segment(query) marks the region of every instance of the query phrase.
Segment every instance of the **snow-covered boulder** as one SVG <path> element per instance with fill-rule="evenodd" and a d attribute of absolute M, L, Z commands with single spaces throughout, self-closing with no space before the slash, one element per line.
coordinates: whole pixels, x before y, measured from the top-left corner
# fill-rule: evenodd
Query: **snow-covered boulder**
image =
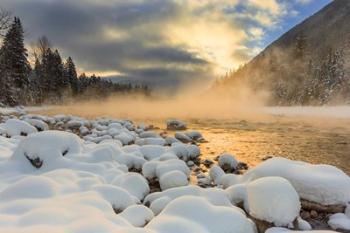
<path fill-rule="evenodd" d="M 336 167 L 328 165 L 313 165 L 305 162 L 293 161 L 283 158 L 276 157 L 268 160 L 260 164 L 246 173 L 243 177 L 243 181 L 251 181 L 262 177 L 275 176 L 283 177 L 291 183 L 302 199 L 318 203 L 322 205 L 336 205 L 340 204 L 345 205 L 350 201 L 350 177 Z"/>
<path fill-rule="evenodd" d="M 113 209 L 116 213 L 119 213 L 123 211 L 130 206 L 136 204 L 136 202 L 134 198 L 130 195 L 130 193 L 121 187 L 115 187 L 117 186 L 102 184 L 104 185 L 97 185 L 93 187 L 93 190 L 100 194 L 102 198 L 110 203 Z"/>
<path fill-rule="evenodd" d="M 161 190 L 164 190 L 177 187 L 184 186 L 188 185 L 189 182 L 187 177 L 183 172 L 176 170 L 172 171 L 170 171 L 164 174 L 160 177 L 159 182 Z"/>
<path fill-rule="evenodd" d="M 136 197 L 140 200 L 143 200 L 146 195 L 150 192 L 150 189 L 147 180 L 141 175 L 137 173 L 130 172 L 125 174 L 124 174 L 117 177 L 112 183 L 112 184 L 123 188 L 129 192 L 131 194 Z"/>
<path fill-rule="evenodd" d="M 33 119 L 29 118 L 24 120 L 29 123 L 29 124 L 33 126 L 39 131 L 44 131 L 49 130 L 49 127 L 47 123 L 43 121 L 38 119 Z"/>
<path fill-rule="evenodd" d="M 152 211 L 148 208 L 142 205 L 132 205 L 128 207 L 119 215 L 121 216 L 125 219 L 131 224 L 136 227 L 143 227 L 149 222 L 153 219 L 154 215 Z"/>
<path fill-rule="evenodd" d="M 225 171 L 228 172 L 232 172 L 236 170 L 238 165 L 238 162 L 234 156 L 228 153 L 224 153 L 220 155 L 218 161 L 219 166 Z"/>
<path fill-rule="evenodd" d="M 160 192 L 155 192 L 148 195 L 144 200 L 144 204 L 151 206 L 151 210 L 155 209 L 158 211 L 153 213 L 157 214 L 171 201 L 168 200 L 174 200 L 181 197 L 185 196 L 189 196 L 202 197 L 204 198 L 212 204 L 218 206 L 224 206 L 231 207 L 233 206 L 230 201 L 227 194 L 224 190 L 216 188 L 202 188 L 192 185 L 185 186 L 174 188 L 168 189 L 164 191 Z"/>
<path fill-rule="evenodd" d="M 331 215 L 329 218 L 328 225 L 331 226 L 332 229 L 337 230 L 350 230 L 350 217 L 343 213 L 336 213 L 338 214 Z"/>
<path fill-rule="evenodd" d="M 192 142 L 192 139 L 188 136 L 185 134 L 180 132 L 176 132 L 175 134 L 175 138 L 180 141 L 184 143 L 187 143 Z"/>
<path fill-rule="evenodd" d="M 146 131 L 139 134 L 140 139 L 141 138 L 160 138 L 159 134 L 155 132 L 151 131 Z"/>
<path fill-rule="evenodd" d="M 249 215 L 257 219 L 272 223 L 276 226 L 287 226 L 292 223 L 299 215 L 301 206 L 298 194 L 290 183 L 286 179 L 279 177 L 264 177 L 266 178 L 261 178 L 246 184 L 241 184 L 234 186 L 232 186 L 226 190 L 232 202 L 236 203 L 243 200 L 245 210 L 249 213 Z"/>
<path fill-rule="evenodd" d="M 152 160 L 158 158 L 168 150 L 165 147 L 157 145 L 143 145 L 145 146 L 141 146 L 139 150 L 143 154 L 144 158 L 148 160 Z"/>
<path fill-rule="evenodd" d="M 35 133 L 30 135 L 22 140 L 14 152 L 12 158 L 12 160 L 20 162 L 23 166 L 28 167 L 39 169 L 40 168 L 54 168 L 61 159 L 65 157 L 69 157 L 74 154 L 79 154 L 81 151 L 81 141 L 79 137 L 74 134 L 61 131 L 42 131 L 44 132 Z"/>
<path fill-rule="evenodd" d="M 28 122 L 16 119 L 9 119 L 4 123 L 2 127 L 3 129 L 2 131 L 8 136 L 12 137 L 15 136 L 26 136 L 33 133 L 37 132 L 37 129 L 33 126 L 28 123 Z"/>
<path fill-rule="evenodd" d="M 199 140 L 203 139 L 203 137 L 201 133 L 197 131 L 192 131 L 190 132 L 186 132 L 185 134 L 193 140 L 195 141 L 199 141 Z"/>
<path fill-rule="evenodd" d="M 190 171 L 188 167 L 184 161 L 176 159 L 170 159 L 172 160 L 161 161 L 156 168 L 156 174 L 159 179 L 163 176 L 162 175 L 171 171 L 179 171 L 183 173 L 186 177 L 189 177 L 190 173 Z"/>
<path fill-rule="evenodd" d="M 293 233 L 291 232 L 300 233 L 338 233 L 334 231 L 323 230 L 307 231 L 295 231 L 284 228 L 276 227 L 268 229 L 265 233 Z"/>
<path fill-rule="evenodd" d="M 220 233 L 224 232 L 247 233 L 255 233 L 256 231 L 254 223 L 250 220 L 236 207 L 221 207 L 215 206 L 203 198 L 195 197 L 187 197 L 189 196 L 179 198 L 169 203 L 162 212 L 147 225 L 146 228 L 154 230 L 159 233 L 179 233 L 177 232 L 186 233 L 201 232 Z"/>
<path fill-rule="evenodd" d="M 146 138 L 137 139 L 135 142 L 135 144 L 142 146 L 145 145 L 157 145 L 164 146 L 166 143 L 165 139 L 157 137 L 157 138 L 148 137 Z"/>
<path fill-rule="evenodd" d="M 217 185 L 221 185 L 221 181 L 223 177 L 225 174 L 225 173 L 222 168 L 216 165 L 214 165 L 214 167 L 213 165 L 209 171 L 209 174 L 210 178 L 216 186 Z"/>
<path fill-rule="evenodd" d="M 185 122 L 179 120 L 171 119 L 169 120 L 167 120 L 167 129 L 170 130 L 186 130 L 187 128 L 187 126 Z"/>

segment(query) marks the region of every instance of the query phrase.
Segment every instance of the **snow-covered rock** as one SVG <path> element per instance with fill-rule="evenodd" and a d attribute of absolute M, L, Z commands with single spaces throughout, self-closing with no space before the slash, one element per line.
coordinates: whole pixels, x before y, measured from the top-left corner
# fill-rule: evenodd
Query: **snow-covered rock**
<path fill-rule="evenodd" d="M 7 135 L 8 136 L 12 137 L 15 136 L 26 136 L 33 133 L 37 132 L 37 129 L 33 126 L 28 123 L 28 122 L 16 119 L 8 119 L 1 127 L 3 132 L 2 133 Z"/>
<path fill-rule="evenodd" d="M 190 185 L 186 186 L 168 189 L 164 191 L 160 192 L 155 192 L 150 194 L 144 199 L 144 203 L 150 206 L 153 210 L 152 206 L 156 205 L 158 213 L 163 209 L 159 208 L 164 208 L 169 201 L 170 200 L 174 200 L 181 197 L 185 196 L 189 196 L 202 197 L 204 198 L 212 204 L 218 206 L 224 206 L 231 207 L 232 205 L 227 195 L 224 190 L 215 188 L 201 188 L 197 186 Z"/>
<path fill-rule="evenodd" d="M 293 233 L 291 232 L 300 233 L 337 233 L 334 231 L 323 230 L 307 231 L 295 231 L 284 228 L 275 227 L 273 228 L 268 229 L 265 233 Z"/>
<path fill-rule="evenodd" d="M 17 148 L 13 153 L 12 160 L 20 162 L 23 167 L 35 169 L 44 168 L 54 168 L 61 159 L 61 162 L 64 157 L 68 157 L 74 154 L 79 154 L 81 151 L 81 141 L 78 136 L 73 134 L 61 131 L 42 131 L 44 132 L 35 133 L 30 135 L 22 140 L 19 144 Z"/>
<path fill-rule="evenodd" d="M 146 228 L 154 230 L 160 233 L 179 233 L 177 232 L 186 233 L 201 232 L 220 233 L 224 232 L 247 233 L 255 233 L 256 231 L 254 223 L 250 220 L 236 207 L 221 207 L 215 206 L 203 198 L 193 197 L 188 196 L 179 198 L 169 203 L 162 212 L 147 225 Z"/>
<path fill-rule="evenodd" d="M 154 215 L 152 211 L 148 208 L 142 205 L 132 205 L 128 207 L 119 215 L 121 216 L 125 219 L 131 224 L 136 227 L 143 227 L 149 222 L 153 219 Z"/>
<path fill-rule="evenodd" d="M 209 175 L 211 179 L 215 185 L 220 185 L 222 179 L 225 174 L 225 173 L 222 169 L 222 168 L 216 165 L 215 165 L 213 166 L 212 166 L 209 172 Z"/>
<path fill-rule="evenodd" d="M 294 187 L 302 199 L 312 201 L 324 205 L 334 205 L 341 204 L 346 205 L 350 200 L 350 177 L 343 172 L 335 167 L 328 165 L 313 165 L 305 162 L 293 161 L 283 158 L 276 157 L 268 160 L 260 164 L 246 173 L 243 178 L 243 181 L 248 181 L 257 179 L 262 177 L 277 176 L 287 179 Z"/>
<path fill-rule="evenodd" d="M 301 206 L 298 194 L 290 183 L 286 179 L 279 177 L 264 177 L 266 178 L 261 178 L 246 184 L 240 184 L 226 189 L 226 191 L 230 197 L 231 201 L 236 203 L 242 201 L 247 212 L 253 217 L 257 219 L 272 223 L 276 226 L 287 226 L 293 222 L 299 215 Z"/>
<path fill-rule="evenodd" d="M 176 132 L 175 134 L 175 138 L 180 141 L 184 143 L 188 143 L 192 141 L 192 139 L 188 136 L 185 134 L 180 132 Z"/>
<path fill-rule="evenodd" d="M 218 161 L 219 166 L 225 171 L 232 172 L 236 170 L 238 165 L 238 161 L 236 160 L 234 156 L 228 153 L 224 153 L 220 155 Z"/>
<path fill-rule="evenodd" d="M 113 184 L 123 188 L 126 190 L 131 194 L 136 197 L 140 200 L 143 200 L 145 196 L 149 193 L 150 189 L 147 181 L 144 177 L 137 173 L 134 173 L 131 172 L 127 173 L 117 177 L 112 183 Z"/>
<path fill-rule="evenodd" d="M 331 215 L 329 218 L 328 225 L 331 226 L 332 229 L 337 230 L 350 230 L 350 217 L 343 213 L 336 213 L 338 214 Z"/>
<path fill-rule="evenodd" d="M 193 140 L 196 141 L 203 139 L 203 137 L 201 133 L 197 131 L 192 131 L 190 132 L 186 132 L 185 134 Z"/>
<path fill-rule="evenodd" d="M 47 123 L 41 120 L 37 119 L 33 119 L 29 118 L 30 119 L 25 119 L 25 121 L 29 123 L 31 125 L 35 127 L 38 131 L 42 131 L 49 130 L 49 127 Z"/>
<path fill-rule="evenodd" d="M 179 120 L 171 119 L 169 120 L 167 120 L 167 129 L 170 130 L 186 130 L 187 128 L 187 126 L 185 122 Z"/>
<path fill-rule="evenodd" d="M 161 189 L 164 190 L 177 187 L 184 186 L 188 185 L 189 182 L 187 177 L 183 172 L 176 170 L 172 171 L 170 171 L 164 174 L 160 177 L 159 182 Z"/>

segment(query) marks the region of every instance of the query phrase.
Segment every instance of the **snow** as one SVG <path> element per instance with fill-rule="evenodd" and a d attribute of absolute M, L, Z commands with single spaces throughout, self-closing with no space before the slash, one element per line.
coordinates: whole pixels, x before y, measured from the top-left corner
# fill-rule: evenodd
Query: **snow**
<path fill-rule="evenodd" d="M 171 120 L 167 120 L 167 129 L 170 130 L 183 130 L 187 129 L 187 126 L 185 122 L 179 120 L 173 119 L 169 119 Z"/>
<path fill-rule="evenodd" d="M 231 171 L 232 171 L 236 170 L 238 165 L 238 161 L 236 160 L 234 156 L 228 153 L 224 153 L 220 155 L 218 161 L 219 166 L 225 170 L 225 168 L 226 168 Z"/>
<path fill-rule="evenodd" d="M 271 228 L 264 232 L 267 233 L 290 233 L 294 232 L 299 233 L 336 233 L 335 231 L 319 230 L 311 231 L 305 230 L 307 231 L 295 231 L 284 228 L 274 227 L 275 228 Z"/>
<path fill-rule="evenodd" d="M 346 205 L 350 200 L 350 177 L 345 174 L 344 172 L 333 166 L 327 165 L 313 165 L 305 162 L 293 161 L 283 158 L 276 157 L 268 160 L 260 164 L 256 167 L 250 170 L 244 175 L 243 180 L 246 181 L 254 180 L 262 177 L 275 176 L 283 177 L 291 183 L 298 193 L 301 198 L 321 204 L 326 205 L 334 205 L 341 204 Z"/>
<path fill-rule="evenodd" d="M 33 119 L 27 118 L 29 119 L 23 119 L 31 125 L 35 127 L 38 131 L 42 131 L 49 130 L 49 128 L 48 124 L 41 120 L 37 119 Z"/>
<path fill-rule="evenodd" d="M 184 133 L 193 140 L 196 141 L 197 141 L 201 139 L 203 139 L 203 137 L 201 133 L 197 131 L 192 131 Z"/>
<path fill-rule="evenodd" d="M 175 138 L 180 141 L 184 143 L 188 143 L 192 141 L 192 139 L 184 133 L 178 132 L 175 133 Z"/>
<path fill-rule="evenodd" d="M 287 226 L 293 222 L 299 215 L 301 206 L 298 195 L 291 184 L 286 179 L 279 177 L 264 177 L 245 184 L 241 184 L 236 186 L 232 186 L 226 190 L 230 197 L 232 202 L 236 203 L 242 201 L 247 212 L 252 216 L 257 219 L 272 223 L 276 226 Z"/>
<path fill-rule="evenodd" d="M 124 174 L 117 177 L 112 183 L 113 184 L 120 187 L 124 188 L 126 190 L 132 195 L 136 197 L 140 200 L 143 200 L 145 196 L 149 193 L 150 189 L 147 181 L 143 176 L 137 173 L 131 172 Z"/>
<path fill-rule="evenodd" d="M 187 177 L 183 172 L 176 170 L 172 171 L 170 171 L 162 175 L 159 180 L 160 186 L 161 189 L 164 190 L 177 187 L 184 186 L 188 185 L 189 182 Z"/>
<path fill-rule="evenodd" d="M 254 224 L 236 207 L 222 207 L 211 205 L 205 198 L 184 196 L 186 197 L 181 197 L 169 203 L 160 214 L 149 223 L 145 228 L 154 230 L 160 233 L 191 233 L 195 232 L 212 233 L 233 232 L 238 233 L 254 233 L 256 232 Z"/>
<path fill-rule="evenodd" d="M 344 230 L 350 230 L 350 217 L 346 215 L 343 213 L 336 213 L 338 214 L 331 215 L 329 218 L 328 224 L 330 225 L 332 229 L 337 230 L 339 229 Z"/>
<path fill-rule="evenodd" d="M 163 209 L 169 202 L 169 200 L 174 200 L 180 197 L 187 196 L 192 196 L 205 198 L 209 202 L 214 205 L 218 206 L 222 206 L 233 207 L 227 195 L 224 190 L 216 188 L 209 188 L 205 189 L 197 186 L 190 185 L 186 186 L 168 189 L 164 191 L 160 192 L 155 192 L 150 194 L 144 199 L 144 203 L 151 206 L 151 209 L 153 209 L 152 206 L 156 205 L 157 212 L 155 212 L 155 215 Z"/>
<path fill-rule="evenodd" d="M 221 181 L 223 177 L 225 174 L 225 173 L 222 169 L 222 168 L 216 165 L 213 165 L 210 170 L 209 173 L 209 175 L 214 184 L 219 185 L 221 184 Z"/>
<path fill-rule="evenodd" d="M 312 230 L 312 226 L 306 221 L 304 220 L 300 217 L 297 218 L 298 229 L 305 231 L 310 230 Z"/>
<path fill-rule="evenodd" d="M 2 131 L 2 133 L 11 137 L 16 136 L 26 136 L 33 133 L 37 132 L 37 130 L 35 127 L 24 121 L 16 119 L 9 119 L 1 126 L 2 130 L 1 129 L 0 132 Z"/>
<path fill-rule="evenodd" d="M 40 169 L 38 168 L 46 169 L 55 168 L 59 161 L 64 161 L 65 158 L 70 157 L 70 155 L 80 153 L 81 149 L 81 141 L 78 136 L 70 133 L 59 131 L 43 131 L 45 132 L 35 133 L 30 135 L 24 139 L 20 142 L 12 157 L 12 161 L 19 161 L 22 167 L 28 169 Z"/>
<path fill-rule="evenodd" d="M 152 211 L 148 208 L 142 205 L 131 205 L 123 211 L 120 215 L 122 217 L 128 221 L 131 224 L 136 227 L 143 227 L 149 222 L 153 219 L 154 215 Z"/>
<path fill-rule="evenodd" d="M 146 125 L 135 126 L 131 121 L 102 118 L 91 120 L 69 115 L 59 115 L 52 117 L 31 114 L 26 115 L 22 112 L 23 116 L 5 116 L 0 124 L 0 132 L 9 137 L 0 136 L 0 232 L 13 233 L 48 232 L 84 233 L 135 232 L 149 233 L 194 232 L 214 233 L 219 232 L 256 233 L 255 226 L 249 217 L 270 222 L 277 226 L 290 226 L 295 219 L 298 227 L 306 232 L 311 230 L 310 224 L 299 217 L 300 205 L 299 196 L 304 199 L 324 204 L 346 204 L 349 200 L 349 177 L 335 167 L 324 165 L 315 165 L 278 158 L 268 160 L 242 175 L 226 174 L 222 168 L 228 167 L 235 169 L 238 163 L 234 156 L 223 153 L 219 158 L 218 165 L 213 164 L 208 173 L 196 172 L 198 183 L 215 188 L 202 188 L 189 183 L 191 169 L 197 169 L 196 160 L 201 155 L 200 146 L 181 142 L 173 137 L 166 137 L 155 131 L 147 131 L 151 128 Z M 339 213 L 330 217 L 329 224 L 335 229 L 346 228 L 349 220 L 350 206 L 344 213 Z M 203 138 L 199 131 L 180 132 L 192 141 L 200 142 Z M 52 126 L 61 130 L 80 132 L 81 137 L 69 132 L 48 130 Z M 287 232 L 286 228 L 270 228 L 267 232 Z M 242 203 L 249 216 L 241 209 L 235 206 Z"/>

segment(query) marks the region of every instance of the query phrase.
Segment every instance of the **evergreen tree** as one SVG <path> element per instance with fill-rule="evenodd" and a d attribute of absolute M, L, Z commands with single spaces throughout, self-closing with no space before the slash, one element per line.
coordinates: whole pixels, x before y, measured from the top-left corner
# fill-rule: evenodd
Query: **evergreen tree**
<path fill-rule="evenodd" d="M 65 63 L 64 67 L 65 75 L 69 81 L 69 84 L 71 88 L 73 95 L 76 95 L 78 92 L 78 79 L 75 65 L 71 57 L 68 57 L 68 58 Z"/>
<path fill-rule="evenodd" d="M 25 101 L 26 91 L 28 91 L 28 87 L 29 81 L 28 77 L 31 69 L 29 63 L 27 59 L 28 54 L 24 44 L 23 28 L 19 18 L 15 17 L 13 22 L 5 36 L 3 42 L 0 52 L 1 59 L 0 61 L 1 71 L 4 76 L 5 82 L 13 88 L 12 92 L 13 92 L 18 102 L 24 103 Z"/>

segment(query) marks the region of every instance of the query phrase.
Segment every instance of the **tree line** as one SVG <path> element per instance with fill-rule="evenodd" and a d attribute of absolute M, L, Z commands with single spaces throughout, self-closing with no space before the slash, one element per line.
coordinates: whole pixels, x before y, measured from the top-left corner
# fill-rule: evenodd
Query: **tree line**
<path fill-rule="evenodd" d="M 137 85 L 114 83 L 108 80 L 94 75 L 88 77 L 85 73 L 78 75 L 73 59 L 69 56 L 64 62 L 58 50 L 54 49 L 48 39 L 44 36 L 38 40 L 33 49 L 34 64 L 31 65 L 28 59 L 28 51 L 25 46 L 24 41 L 24 32 L 21 20 L 17 17 L 12 18 L 10 14 L 5 11 L 0 11 L 0 36 L 3 32 L 3 38 L 0 50 L 0 104 L 8 106 L 38 104 L 46 103 L 55 104 L 61 103 L 65 100 L 70 98 L 85 99 L 92 99 L 108 97 L 113 94 L 138 93 L 148 95 L 150 91 L 146 85 Z"/>

